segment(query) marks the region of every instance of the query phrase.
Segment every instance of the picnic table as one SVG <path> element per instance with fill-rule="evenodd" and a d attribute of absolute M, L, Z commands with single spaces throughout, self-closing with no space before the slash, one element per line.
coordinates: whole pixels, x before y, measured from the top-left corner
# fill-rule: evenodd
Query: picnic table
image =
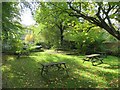
<path fill-rule="evenodd" d="M 90 61 L 91 62 L 93 66 L 95 66 L 94 63 L 98 61 L 100 61 L 102 63 L 104 62 L 102 60 L 104 59 L 100 57 L 102 56 L 99 54 L 89 54 L 91 55 L 86 55 L 84 59 L 83 58 L 83 63 L 86 61 Z"/>
<path fill-rule="evenodd" d="M 57 67 L 59 71 L 60 70 L 62 69 L 66 71 L 66 72 L 68 76 L 68 73 L 66 67 L 67 69 L 66 64 L 65 62 L 53 62 L 51 63 L 40 64 L 42 65 L 41 76 L 43 76 L 43 72 L 47 74 L 48 74 L 48 69 L 52 67 L 55 68 L 53 67 Z"/>

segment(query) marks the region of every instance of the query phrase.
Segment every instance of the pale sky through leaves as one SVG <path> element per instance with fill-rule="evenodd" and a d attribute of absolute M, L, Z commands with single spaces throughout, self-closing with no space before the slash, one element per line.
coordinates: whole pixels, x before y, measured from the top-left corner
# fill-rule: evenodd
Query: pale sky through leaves
<path fill-rule="evenodd" d="M 22 22 L 21 23 L 26 26 L 34 25 L 35 24 L 35 20 L 33 18 L 31 13 L 29 9 L 27 9 L 22 13 L 21 20 L 22 18 Z"/>

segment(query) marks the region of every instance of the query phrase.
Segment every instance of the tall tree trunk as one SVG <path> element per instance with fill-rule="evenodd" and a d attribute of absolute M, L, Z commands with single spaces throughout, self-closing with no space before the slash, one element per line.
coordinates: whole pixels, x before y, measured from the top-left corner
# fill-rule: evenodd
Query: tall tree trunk
<path fill-rule="evenodd" d="M 64 35 L 63 35 L 65 28 L 66 27 L 62 25 L 62 21 L 60 24 L 56 24 L 60 31 L 60 44 L 61 48 L 63 45 Z"/>
<path fill-rule="evenodd" d="M 64 31 L 61 27 L 60 32 L 60 42 L 61 48 L 63 45 L 63 38 L 64 40 L 63 31 Z"/>

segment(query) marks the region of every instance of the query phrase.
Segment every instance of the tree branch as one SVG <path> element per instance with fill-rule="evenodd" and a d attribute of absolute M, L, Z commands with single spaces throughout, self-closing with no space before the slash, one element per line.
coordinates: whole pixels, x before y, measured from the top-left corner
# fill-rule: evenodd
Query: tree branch
<path fill-rule="evenodd" d="M 120 40 L 120 36 L 119 38 L 120 34 L 120 33 L 117 32 L 113 26 L 110 20 L 110 19 L 109 15 L 108 15 L 112 8 L 113 10 L 114 6 L 110 6 L 110 5 L 109 3 L 109 7 L 107 11 L 105 11 L 106 9 L 105 8 L 103 9 L 100 2 L 99 4 L 98 2 L 99 7 L 98 8 L 98 13 L 97 11 L 96 15 L 98 18 L 99 19 L 89 16 L 86 15 L 81 13 L 80 10 L 76 9 L 71 5 L 74 5 L 70 3 L 72 2 L 68 2 L 68 4 L 70 8 L 72 11 L 67 13 L 71 16 L 74 16 L 78 18 L 81 17 L 93 24 L 94 24 L 102 28 L 103 28 L 108 32 L 119 40 Z M 102 9 L 103 14 L 107 17 L 103 18 L 102 18 L 100 14 L 102 13 L 100 12 Z M 105 21 L 106 18 L 108 21 L 108 25 Z"/>

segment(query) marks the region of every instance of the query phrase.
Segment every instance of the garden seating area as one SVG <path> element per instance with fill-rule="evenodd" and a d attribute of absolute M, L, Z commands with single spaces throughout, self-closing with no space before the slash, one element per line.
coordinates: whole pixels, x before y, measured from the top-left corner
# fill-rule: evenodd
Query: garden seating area
<path fill-rule="evenodd" d="M 103 59 L 104 61 L 104 63 L 94 66 L 90 64 L 92 63 L 87 62 L 83 64 L 83 58 L 87 57 L 84 55 L 67 55 L 67 54 L 62 52 L 56 53 L 56 51 L 50 50 L 47 51 L 41 52 L 33 52 L 28 56 L 24 56 L 17 59 L 16 56 L 12 55 L 14 56 L 8 55 L 3 57 L 3 60 L 7 60 L 5 61 L 2 67 L 3 73 L 3 88 L 7 87 L 9 88 L 13 87 L 18 88 L 24 87 L 25 88 L 36 88 L 34 87 L 41 88 L 61 88 L 65 87 L 66 88 L 82 88 L 86 87 L 91 88 L 103 88 L 110 87 L 114 88 L 118 87 L 118 58 L 114 56 L 109 56 L 109 55 Z M 86 56 L 89 57 L 91 56 Z"/>
<path fill-rule="evenodd" d="M 1 23 L 1 41 L 0 47 L 1 45 L 0 51 L 2 52 L 1 59 L 1 68 L 2 72 L 0 76 L 2 87 L 4 89 L 12 89 L 21 88 L 19 89 L 42 88 L 50 89 L 52 88 L 56 89 L 58 88 L 67 89 L 71 88 L 76 90 L 78 88 L 87 89 L 91 89 L 95 88 L 95 90 L 101 88 L 100 90 L 106 88 L 110 89 L 115 88 L 115 90 L 119 89 L 119 77 L 120 75 L 119 70 L 120 48 L 118 48 L 120 45 L 120 17 L 119 13 L 120 7 L 120 3 L 116 2 L 103 1 L 99 2 L 95 2 L 95 0 L 79 0 L 81 2 L 74 2 L 78 0 L 69 0 L 70 1 L 62 0 L 58 0 L 58 2 L 52 2 L 53 0 L 47 0 L 47 2 L 41 2 L 34 0 L 31 2 L 25 0 L 25 2 L 1 2 L 1 7 L 2 7 L 0 16 L 2 16 Z"/>

